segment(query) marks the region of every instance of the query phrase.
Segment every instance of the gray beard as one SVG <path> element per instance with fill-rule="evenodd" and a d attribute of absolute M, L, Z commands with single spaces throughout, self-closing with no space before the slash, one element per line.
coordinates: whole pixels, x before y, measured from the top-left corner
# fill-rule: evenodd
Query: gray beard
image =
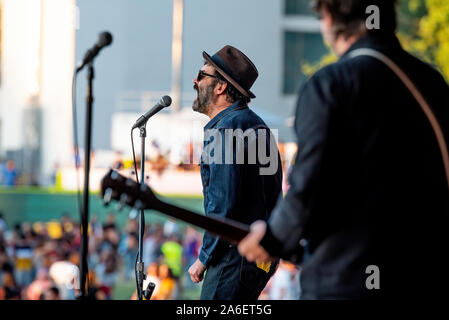
<path fill-rule="evenodd" d="M 208 110 L 213 97 L 213 90 L 215 86 L 215 84 L 209 86 L 208 87 L 199 89 L 197 97 L 197 99 L 193 102 L 192 107 L 193 111 L 195 111 L 201 113 L 206 114 Z"/>

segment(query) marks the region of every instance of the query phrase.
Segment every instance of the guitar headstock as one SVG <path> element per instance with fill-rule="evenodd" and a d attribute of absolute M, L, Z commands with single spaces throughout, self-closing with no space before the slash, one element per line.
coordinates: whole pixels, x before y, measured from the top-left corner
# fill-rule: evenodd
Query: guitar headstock
<path fill-rule="evenodd" d="M 149 187 L 145 184 L 141 186 L 131 179 L 119 174 L 117 171 L 111 169 L 103 178 L 101 182 L 101 195 L 104 201 L 104 205 L 108 205 L 113 200 L 120 201 L 119 209 L 123 208 L 125 205 L 139 209 L 152 209 L 157 202 L 159 201 Z"/>
<path fill-rule="evenodd" d="M 230 242 L 237 243 L 247 235 L 250 229 L 247 225 L 233 220 L 220 217 L 206 216 L 165 202 L 158 199 L 149 186 L 138 184 L 133 180 L 120 175 L 117 171 L 111 169 L 103 178 L 101 184 L 101 194 L 107 206 L 112 200 L 120 201 L 119 207 L 121 208 L 126 205 L 133 207 L 138 210 L 143 209 L 153 209 L 171 217 L 197 226 L 206 230 L 211 233 L 219 236 L 223 239 Z"/>

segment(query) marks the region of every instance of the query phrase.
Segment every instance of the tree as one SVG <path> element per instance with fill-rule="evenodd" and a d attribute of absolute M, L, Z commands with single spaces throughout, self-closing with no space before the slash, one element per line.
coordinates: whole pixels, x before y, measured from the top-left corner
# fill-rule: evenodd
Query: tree
<path fill-rule="evenodd" d="M 444 75 L 447 81 L 449 81 L 449 1 L 445 0 L 426 0 L 427 14 L 422 19 L 419 24 L 418 37 L 412 44 L 411 51 L 417 51 L 427 61 L 435 65 Z"/>
<path fill-rule="evenodd" d="M 400 0 L 398 6 L 398 37 L 404 49 L 433 65 L 442 73 L 447 81 L 449 81 L 449 1 L 445 0 Z M 318 63 L 314 64 L 305 64 L 302 66 L 304 74 L 311 75 L 320 68 L 337 60 L 337 58 L 329 48 L 329 53 L 322 57 Z"/>

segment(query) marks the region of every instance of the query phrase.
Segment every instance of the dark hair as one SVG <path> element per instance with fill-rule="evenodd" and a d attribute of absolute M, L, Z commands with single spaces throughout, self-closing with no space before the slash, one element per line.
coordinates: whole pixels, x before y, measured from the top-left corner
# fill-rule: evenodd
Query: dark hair
<path fill-rule="evenodd" d="M 60 291 L 59 290 L 56 286 L 52 286 L 47 290 L 50 291 L 55 295 L 59 295 Z"/>
<path fill-rule="evenodd" d="M 232 84 L 223 77 L 219 72 L 215 71 L 215 75 L 219 78 L 218 81 L 227 83 L 227 87 L 225 92 L 226 94 L 226 98 L 228 102 L 233 103 L 237 101 L 240 101 L 247 105 L 251 100 L 251 98 L 246 96 L 235 88 Z"/>
<path fill-rule="evenodd" d="M 333 27 L 335 35 L 338 36 L 342 35 L 346 38 L 350 36 L 362 33 L 395 33 L 397 25 L 396 12 L 396 4 L 397 0 L 314 0 L 314 10 L 319 12 L 323 6 L 329 11 L 333 19 Z M 367 30 L 365 22 L 369 15 L 366 13 L 366 9 L 373 4 L 379 8 L 381 25 L 380 29 Z"/>
<path fill-rule="evenodd" d="M 217 77 L 216 81 L 218 81 L 222 83 L 226 82 L 227 83 L 227 87 L 225 92 L 226 94 L 226 100 L 231 103 L 233 103 L 237 101 L 240 101 L 247 105 L 251 100 L 251 98 L 246 96 L 235 88 L 232 84 L 223 77 L 219 72 L 215 70 L 215 76 Z M 204 64 L 210 65 L 206 60 Z"/>

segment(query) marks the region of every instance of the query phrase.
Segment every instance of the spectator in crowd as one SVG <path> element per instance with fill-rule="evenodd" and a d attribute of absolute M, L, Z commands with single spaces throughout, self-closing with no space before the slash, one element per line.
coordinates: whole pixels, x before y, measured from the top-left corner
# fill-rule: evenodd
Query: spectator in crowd
<path fill-rule="evenodd" d="M 7 230 L 7 226 L 8 227 L 6 222 L 4 218 L 3 212 L 0 211 L 0 234 L 2 234 Z"/>
<path fill-rule="evenodd" d="M 158 257 L 161 253 L 160 248 L 163 241 L 163 229 L 162 225 L 157 223 L 153 231 L 150 227 L 146 233 L 143 245 L 143 260 L 145 265 L 147 266 L 154 262 L 157 262 Z"/>
<path fill-rule="evenodd" d="M 124 239 L 124 245 L 119 252 L 123 260 L 124 274 L 124 280 L 128 280 L 134 277 L 136 257 L 138 252 L 138 234 L 132 232 L 127 234 L 127 235 Z"/>
<path fill-rule="evenodd" d="M 52 282 L 47 269 L 43 268 L 40 268 L 37 273 L 36 278 L 28 287 L 26 291 L 26 293 L 27 299 L 32 300 L 40 300 L 41 295 L 47 290 L 54 286 L 54 283 Z"/>
<path fill-rule="evenodd" d="M 3 168 L 2 177 L 2 181 L 3 185 L 8 186 L 15 186 L 17 183 L 18 173 L 15 167 L 15 162 L 12 160 L 8 160 Z"/>
<path fill-rule="evenodd" d="M 14 274 L 10 271 L 8 271 L 3 273 L 3 283 L 1 287 L 0 285 L 0 299 L 9 300 L 20 300 L 21 298 L 21 292 L 20 288 L 16 283 L 15 279 L 14 278 Z"/>
<path fill-rule="evenodd" d="M 79 282 L 79 271 L 78 266 L 71 262 L 69 253 L 65 253 L 65 258 L 55 262 L 50 266 L 49 273 L 50 276 L 55 283 L 55 286 L 59 289 L 58 294 L 63 300 L 72 300 L 76 298 L 77 290 Z"/>
<path fill-rule="evenodd" d="M 153 262 L 148 266 L 147 271 L 147 277 L 144 283 L 144 288 L 148 288 L 147 287 L 150 282 L 154 283 L 155 287 L 152 294 L 157 296 L 160 287 L 161 281 L 159 277 L 159 266 L 157 262 Z"/>
<path fill-rule="evenodd" d="M 114 213 L 113 212 L 109 212 L 107 216 L 106 221 L 103 226 L 103 229 L 114 228 L 112 229 L 117 229 L 116 218 Z"/>
<path fill-rule="evenodd" d="M 13 263 L 7 254 L 4 245 L 3 245 L 0 240 L 0 288 L 4 283 L 4 278 L 6 273 L 12 273 L 14 269 Z"/>
<path fill-rule="evenodd" d="M 165 237 L 169 237 L 173 234 L 178 232 L 179 228 L 178 224 L 174 221 L 170 219 L 168 219 L 164 224 L 163 229 L 163 233 Z"/>
<path fill-rule="evenodd" d="M 104 234 L 103 238 L 99 244 L 97 249 L 101 255 L 103 251 L 110 252 L 112 252 L 117 251 L 120 241 L 120 236 L 117 229 L 114 224 L 106 224 L 103 229 Z"/>
<path fill-rule="evenodd" d="M 103 285 L 103 286 L 109 290 L 112 294 L 116 283 L 118 279 L 118 272 L 117 263 L 118 259 L 116 250 L 109 251 L 103 251 L 100 257 L 100 262 L 97 266 L 95 271 L 97 275 L 99 280 Z"/>
<path fill-rule="evenodd" d="M 95 271 L 93 270 L 89 270 L 88 279 L 88 285 L 89 285 L 88 289 L 89 297 L 93 300 L 107 300 L 111 299 L 111 292 L 110 288 L 102 284 L 102 283 L 96 275 Z"/>
<path fill-rule="evenodd" d="M 202 234 L 189 225 L 186 229 L 183 244 L 183 264 L 185 267 L 187 272 L 189 267 L 195 262 L 199 254 L 200 249 L 202 244 Z M 191 277 L 186 277 L 187 286 L 191 287 L 195 286 L 194 282 L 189 278 Z"/>
<path fill-rule="evenodd" d="M 181 273 L 182 267 L 182 254 L 183 250 L 178 236 L 176 234 L 172 234 L 168 239 L 161 247 L 161 251 L 163 255 L 163 261 L 171 271 L 171 274 L 175 279 L 179 279 Z"/>
<path fill-rule="evenodd" d="M 32 248 L 30 244 L 30 240 L 27 241 L 27 238 L 25 234 L 19 234 L 19 240 L 15 246 L 14 250 L 15 262 L 15 278 L 19 286 L 22 287 L 28 286 L 33 280 L 33 253 Z"/>
<path fill-rule="evenodd" d="M 61 300 L 60 292 L 59 291 L 58 287 L 54 286 L 49 288 L 43 292 L 40 298 L 40 300 Z"/>
<path fill-rule="evenodd" d="M 92 231 L 92 235 L 96 238 L 101 238 L 103 235 L 103 228 L 101 224 L 98 220 L 98 216 L 94 214 L 93 214 L 90 222 L 90 226 Z"/>
<path fill-rule="evenodd" d="M 3 185 L 3 173 L 5 169 L 5 164 L 2 158 L 0 156 L 0 185 Z"/>
<path fill-rule="evenodd" d="M 160 264 L 158 272 L 160 281 L 160 286 L 157 294 L 153 294 L 154 300 L 171 300 L 177 298 L 177 281 L 173 276 L 168 265 L 164 264 Z"/>
<path fill-rule="evenodd" d="M 295 281 L 297 277 L 298 272 L 295 267 L 295 266 L 290 263 L 283 261 L 281 261 L 278 269 L 270 281 L 269 296 L 270 300 L 294 300 L 299 298 L 299 282 Z"/>

